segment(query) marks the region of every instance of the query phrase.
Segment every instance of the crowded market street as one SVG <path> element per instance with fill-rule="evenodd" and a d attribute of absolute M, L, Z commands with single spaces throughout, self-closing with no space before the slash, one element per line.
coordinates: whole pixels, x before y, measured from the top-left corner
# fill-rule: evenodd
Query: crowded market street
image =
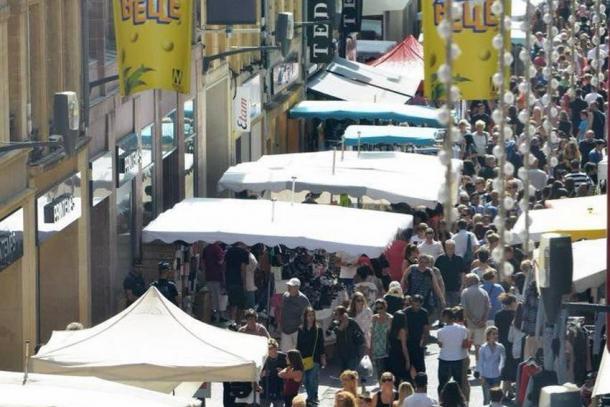
<path fill-rule="evenodd" d="M 0 407 L 531 407 L 610 407 L 610 270 L 608 266 L 608 165 L 610 66 L 610 4 L 604 0 L 131 0 L 38 1 L 0 0 Z"/>

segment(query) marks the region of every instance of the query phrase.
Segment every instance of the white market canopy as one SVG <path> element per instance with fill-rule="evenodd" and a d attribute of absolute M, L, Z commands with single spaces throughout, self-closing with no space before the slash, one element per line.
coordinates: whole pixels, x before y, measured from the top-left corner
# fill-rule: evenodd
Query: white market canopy
<path fill-rule="evenodd" d="M 162 296 L 156 288 L 152 287 L 128 308 L 111 318 L 91 328 L 79 331 L 54 331 L 50 340 L 31 360 L 34 372 L 78 376 L 92 376 L 159 391 L 169 392 L 182 382 L 257 381 L 267 353 L 267 342 L 265 338 L 234 332 L 209 325 L 192 318 Z"/>
<path fill-rule="evenodd" d="M 351 146 L 356 146 L 359 142 L 362 144 L 412 144 L 418 146 L 430 146 L 435 144 L 437 136 L 444 130 L 440 128 L 417 127 L 397 126 L 383 126 L 361 125 L 351 125 L 346 128 L 343 138 L 346 145 Z"/>
<path fill-rule="evenodd" d="M 606 281 L 606 271 L 607 267 L 606 263 L 607 255 L 606 251 L 607 239 L 584 240 L 572 243 L 573 267 L 573 284 L 575 292 L 583 292 L 589 289 L 595 289 L 602 286 Z M 535 252 L 534 258 L 538 258 L 539 254 L 539 248 Z"/>
<path fill-rule="evenodd" d="M 342 152 L 335 152 L 335 170 L 333 175 L 333 151 L 322 152 L 270 155 L 261 157 L 258 161 L 243 163 L 229 168 L 220 179 L 218 185 L 219 190 L 230 190 L 236 192 L 248 190 L 260 193 L 264 191 L 278 192 L 291 189 L 294 177 L 295 191 L 309 191 L 315 193 L 347 194 L 353 197 L 367 197 L 377 200 L 385 200 L 391 203 L 406 203 L 412 206 L 424 205 L 429 208 L 434 208 L 439 201 L 439 195 L 444 191 L 445 175 L 445 168 L 436 156 L 395 152 L 364 152 L 346 151 L 342 160 Z M 454 171 L 461 169 L 461 160 L 453 160 Z M 457 171 L 455 177 L 459 176 Z"/>
<path fill-rule="evenodd" d="M 359 101 L 323 101 L 307 100 L 299 103 L 290 109 L 289 113 L 291 118 L 313 119 L 314 118 L 324 120 L 328 119 L 373 120 L 383 120 L 401 122 L 408 122 L 417 125 L 424 125 L 434 127 L 441 127 L 438 117 L 438 109 L 416 105 L 410 105 L 391 103 L 379 103 Z"/>
<path fill-rule="evenodd" d="M 198 400 L 172 396 L 157 392 L 111 382 L 92 377 L 76 377 L 56 375 L 28 374 L 27 384 L 23 385 L 23 373 L 0 371 L 0 405 L 15 407 L 80 407 L 84 406 L 91 407 L 196 407 L 202 403 Z"/>
<path fill-rule="evenodd" d="M 379 211 L 347 208 L 339 206 L 275 202 L 275 211 L 271 200 L 216 199 L 208 198 L 191 198 L 178 203 L 171 209 L 164 212 L 144 229 L 142 238 L 145 243 L 157 240 L 170 243 L 180 240 L 190 243 L 201 241 L 208 242 L 221 241 L 228 244 L 242 242 L 250 246 L 259 243 L 271 246 L 282 244 L 290 248 L 303 247 L 311 250 L 324 249 L 329 252 L 340 252 L 356 256 L 363 254 L 373 257 L 378 257 L 396 236 L 397 232 L 412 227 L 412 216 Z"/>
<path fill-rule="evenodd" d="M 572 240 L 589 239 L 598 239 L 606 236 L 607 208 L 606 195 L 597 195 L 588 197 L 559 199 L 547 201 L 547 209 L 534 210 L 530 211 L 530 239 L 539 242 L 543 233 L 563 233 L 571 235 Z M 512 244 L 520 243 L 523 239 L 525 230 L 525 215 L 521 214 L 511 232 L 513 236 Z"/>
<path fill-rule="evenodd" d="M 599 368 L 598 373 L 592 394 L 593 397 L 605 395 L 610 394 L 610 354 L 606 346 L 605 348 L 604 346 L 602 360 Z"/>

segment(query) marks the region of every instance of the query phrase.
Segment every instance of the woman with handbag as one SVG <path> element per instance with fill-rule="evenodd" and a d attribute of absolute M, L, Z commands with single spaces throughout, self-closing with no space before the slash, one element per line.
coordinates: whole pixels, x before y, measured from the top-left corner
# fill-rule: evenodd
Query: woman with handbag
<path fill-rule="evenodd" d="M 326 364 L 326 359 L 324 347 L 324 339 L 323 330 L 318 326 L 314 309 L 311 307 L 307 307 L 304 312 L 303 320 L 305 324 L 298 330 L 297 343 L 297 348 L 300 352 L 303 358 L 304 370 L 304 384 L 307 394 L 307 399 L 308 403 L 314 403 L 318 401 L 318 391 L 319 373 L 320 367 L 324 368 Z"/>

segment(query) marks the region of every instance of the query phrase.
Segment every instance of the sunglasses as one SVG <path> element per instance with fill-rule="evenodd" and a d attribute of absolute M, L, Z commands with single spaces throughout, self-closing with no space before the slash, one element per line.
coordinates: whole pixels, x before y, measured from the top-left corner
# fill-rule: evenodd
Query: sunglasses
<path fill-rule="evenodd" d="M 393 382 L 393 379 L 391 378 L 383 378 L 381 381 L 382 383 Z"/>

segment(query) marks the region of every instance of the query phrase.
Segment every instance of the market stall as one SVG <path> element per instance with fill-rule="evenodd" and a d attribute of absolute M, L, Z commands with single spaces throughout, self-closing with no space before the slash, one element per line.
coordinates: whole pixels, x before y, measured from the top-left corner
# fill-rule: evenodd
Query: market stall
<path fill-rule="evenodd" d="M 257 381 L 267 353 L 267 342 L 264 338 L 225 330 L 200 322 L 185 313 L 162 296 L 156 288 L 152 287 L 128 308 L 111 318 L 91 328 L 78 331 L 54 332 L 50 341 L 31 359 L 34 372 L 78 376 L 92 376 L 158 391 L 170 392 L 182 382 L 241 381 Z"/>
<path fill-rule="evenodd" d="M 163 213 L 143 230 L 142 240 L 146 243 L 158 240 L 169 244 L 179 240 L 189 243 L 221 241 L 228 244 L 242 242 L 250 246 L 261 243 L 269 247 L 284 245 L 290 248 L 302 247 L 310 250 L 323 249 L 329 252 L 340 252 L 355 256 L 365 254 L 370 257 L 378 257 L 401 229 L 406 229 L 412 226 L 412 216 L 378 211 L 362 210 L 326 205 L 295 204 L 262 200 L 216 199 L 209 198 L 191 198 L 183 201 Z"/>
<path fill-rule="evenodd" d="M 443 135 L 443 129 L 438 128 L 395 126 L 381 126 L 353 125 L 347 127 L 343 136 L 343 139 L 346 146 L 356 146 L 360 144 L 393 144 L 421 146 L 433 146 Z"/>
<path fill-rule="evenodd" d="M 573 286 L 575 292 L 580 293 L 590 289 L 596 289 L 602 286 L 606 281 L 606 262 L 607 256 L 606 249 L 607 239 L 584 240 L 572 243 L 573 271 Z M 534 254 L 534 258 L 538 258 L 539 254 L 538 248 Z"/>
<path fill-rule="evenodd" d="M 15 407 L 45 407 L 49 406 L 62 407 L 105 407 L 109 406 L 118 407 L 195 407 L 201 404 L 199 400 L 172 396 L 156 392 L 103 380 L 93 377 L 89 377 L 35 374 L 29 374 L 24 382 L 24 373 L 1 371 L 0 376 L 0 405 Z"/>
<path fill-rule="evenodd" d="M 358 198 L 363 196 L 392 203 L 406 203 L 412 206 L 424 205 L 429 208 L 437 207 L 439 196 L 445 187 L 445 174 L 446 168 L 437 157 L 397 152 L 356 152 L 352 151 L 340 152 L 325 151 L 324 152 L 288 154 L 264 156 L 256 162 L 243 163 L 229 168 L 220 179 L 218 185 L 219 190 L 230 190 L 236 192 L 248 190 L 259 193 L 266 191 L 279 192 L 284 190 L 309 191 L 314 193 L 329 192 L 333 194 L 345 194 Z M 461 167 L 461 160 L 452 160 L 456 178 Z"/>
<path fill-rule="evenodd" d="M 381 120 L 401 122 L 407 122 L 416 125 L 423 125 L 435 127 L 441 127 L 438 117 L 438 109 L 414 105 L 388 104 L 369 102 L 329 101 L 317 101 L 307 100 L 299 103 L 290 110 L 290 118 L 315 118 L 323 120 L 328 119 L 377 120 Z"/>
<path fill-rule="evenodd" d="M 539 243 L 542 234 L 553 232 L 570 234 L 573 240 L 588 239 L 597 239 L 606 237 L 607 209 L 606 195 L 597 195 L 589 197 L 560 199 L 547 201 L 547 209 L 534 210 L 530 211 L 530 239 Z M 517 244 L 522 242 L 525 234 L 525 216 L 521 214 L 511 232 L 512 236 L 511 243 Z"/>

